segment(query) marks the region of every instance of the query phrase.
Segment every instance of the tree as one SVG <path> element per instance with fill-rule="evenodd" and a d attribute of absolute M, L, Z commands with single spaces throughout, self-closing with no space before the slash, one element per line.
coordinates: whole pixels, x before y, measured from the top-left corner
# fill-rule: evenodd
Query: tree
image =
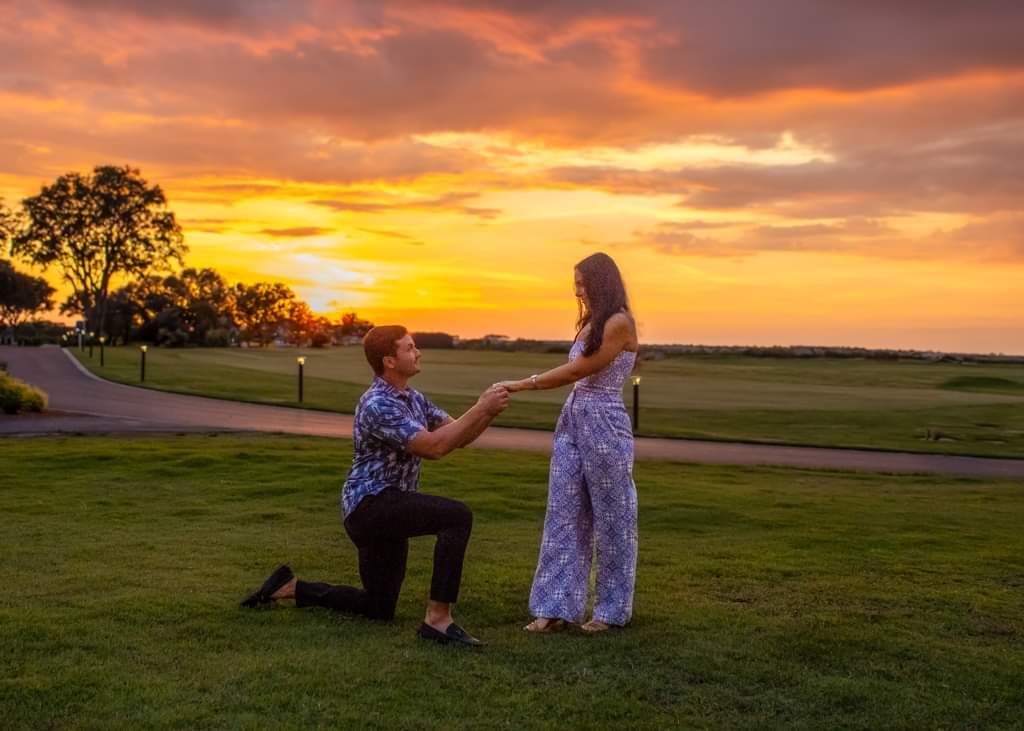
<path fill-rule="evenodd" d="M 14 329 L 34 315 L 53 307 L 53 297 L 55 290 L 43 279 L 16 270 L 9 261 L 0 259 L 0 329 Z"/>
<path fill-rule="evenodd" d="M 71 306 L 81 308 L 90 329 L 103 332 L 111 283 L 117 275 L 143 276 L 154 269 L 166 268 L 171 260 L 181 261 L 187 250 L 180 229 L 160 187 L 148 185 L 138 170 L 130 167 L 97 166 L 89 176 L 69 172 L 22 203 L 26 223 L 13 235 L 12 254 L 44 267 L 57 264 L 66 282 L 72 287 Z"/>
<path fill-rule="evenodd" d="M 310 341 L 317 326 L 317 319 L 306 302 L 299 300 L 293 300 L 288 307 L 288 314 L 284 323 L 285 327 L 285 341 L 292 345 L 301 346 Z"/>
<path fill-rule="evenodd" d="M 367 320 L 360 319 L 356 312 L 349 312 L 342 315 L 338 329 L 341 336 L 353 336 L 362 337 L 374 327 L 373 323 Z"/>
<path fill-rule="evenodd" d="M 109 297 L 107 315 L 105 322 L 108 334 L 115 338 L 119 337 L 124 341 L 135 338 L 156 344 L 160 327 L 166 327 L 166 321 L 156 322 L 161 315 L 174 306 L 164 286 L 165 278 L 155 275 L 147 275 L 131 281 L 114 291 Z M 71 303 L 65 303 L 65 308 L 71 310 Z"/>
<path fill-rule="evenodd" d="M 455 338 L 450 334 L 442 332 L 423 332 L 421 333 L 413 333 L 413 338 L 418 348 L 423 349 L 427 348 L 438 349 L 451 349 L 455 347 L 454 344 Z"/>
<path fill-rule="evenodd" d="M 16 215 L 6 207 L 2 198 L 0 198 L 0 251 L 3 251 L 6 246 L 8 239 L 15 233 L 17 220 Z"/>
<path fill-rule="evenodd" d="M 323 316 L 315 317 L 310 335 L 310 345 L 314 348 L 322 348 L 330 344 L 332 339 L 331 335 L 333 326 L 329 319 Z"/>
<path fill-rule="evenodd" d="M 173 306 L 179 308 L 181 321 L 194 342 L 201 343 L 206 341 L 208 333 L 215 329 L 227 329 L 232 326 L 233 316 L 233 305 L 231 291 L 225 279 L 213 269 L 209 268 L 200 269 L 186 268 L 176 275 L 168 276 L 163 283 L 166 294 Z"/>
<path fill-rule="evenodd" d="M 236 284 L 232 289 L 236 322 L 242 330 L 242 338 L 247 341 L 256 340 L 262 347 L 273 341 L 280 323 L 288 317 L 290 305 L 295 296 L 291 289 L 281 283 L 258 282 L 252 285 Z"/>

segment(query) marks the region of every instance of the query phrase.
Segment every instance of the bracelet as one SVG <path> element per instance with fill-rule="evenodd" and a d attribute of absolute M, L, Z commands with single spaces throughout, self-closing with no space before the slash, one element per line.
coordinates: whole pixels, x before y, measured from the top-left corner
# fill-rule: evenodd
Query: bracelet
<path fill-rule="evenodd" d="M 529 378 L 531 384 L 531 388 L 535 390 L 539 388 L 537 382 L 538 374 L 532 374 Z"/>

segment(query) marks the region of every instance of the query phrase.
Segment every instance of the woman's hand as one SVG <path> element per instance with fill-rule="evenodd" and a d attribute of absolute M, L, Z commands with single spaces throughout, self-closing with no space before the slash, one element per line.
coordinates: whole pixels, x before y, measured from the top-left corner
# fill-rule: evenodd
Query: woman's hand
<path fill-rule="evenodd" d="M 492 384 L 496 387 L 502 387 L 511 393 L 525 389 L 524 388 L 522 381 L 514 381 L 511 380 L 507 381 L 502 381 Z"/>

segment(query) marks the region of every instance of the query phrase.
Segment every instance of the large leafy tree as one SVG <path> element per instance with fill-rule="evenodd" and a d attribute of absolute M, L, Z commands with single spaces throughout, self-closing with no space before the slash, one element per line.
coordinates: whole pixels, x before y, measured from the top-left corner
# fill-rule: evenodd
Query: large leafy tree
<path fill-rule="evenodd" d="M 17 327 L 31 317 L 53 307 L 53 297 L 55 290 L 43 279 L 16 270 L 9 261 L 0 259 L 0 330 Z"/>
<path fill-rule="evenodd" d="M 232 289 L 235 319 L 242 331 L 243 340 L 256 341 L 263 347 L 273 341 L 280 324 L 288 318 L 295 296 L 291 289 L 282 283 L 258 282 L 252 285 L 236 284 Z"/>
<path fill-rule="evenodd" d="M 284 323 L 284 336 L 287 343 L 297 346 L 301 346 L 312 340 L 313 335 L 317 328 L 317 318 L 306 302 L 299 300 L 294 300 L 289 303 L 288 315 Z"/>
<path fill-rule="evenodd" d="M 179 273 L 168 277 L 164 281 L 164 288 L 169 298 L 180 311 L 182 322 L 195 342 L 203 343 L 207 333 L 214 329 L 231 327 L 233 319 L 233 299 L 231 289 L 225 279 L 216 270 L 209 268 L 198 269 L 186 268 Z"/>
<path fill-rule="evenodd" d="M 186 251 L 181 230 L 159 185 L 149 185 L 141 176 L 139 170 L 130 167 L 97 166 L 90 175 L 69 172 L 21 203 L 26 222 L 15 232 L 11 249 L 13 254 L 43 267 L 58 266 L 64 279 L 73 289 L 68 304 L 82 311 L 91 329 L 101 332 L 105 321 L 111 283 L 118 276 L 144 276 L 154 270 L 168 268 L 171 260 L 181 262 Z"/>
<path fill-rule="evenodd" d="M 341 336 L 353 336 L 362 337 L 374 327 L 373 322 L 359 318 L 356 312 L 351 312 L 343 313 L 339 323 L 338 329 Z"/>

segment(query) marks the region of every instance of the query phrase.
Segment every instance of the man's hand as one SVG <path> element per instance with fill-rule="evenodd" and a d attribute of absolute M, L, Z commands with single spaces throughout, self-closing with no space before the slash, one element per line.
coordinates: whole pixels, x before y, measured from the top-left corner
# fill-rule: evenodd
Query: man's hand
<path fill-rule="evenodd" d="M 495 384 L 482 393 L 477 402 L 491 417 L 495 416 L 507 408 L 509 401 L 509 393 L 507 388 L 499 384 Z"/>
<path fill-rule="evenodd" d="M 494 418 L 509 405 L 509 394 L 507 389 L 495 384 L 482 393 L 476 405 L 456 420 L 447 423 L 433 431 L 423 430 L 416 434 L 409 442 L 408 449 L 414 455 L 428 459 L 440 459 L 455 449 L 466 446 L 474 441 L 488 426 Z"/>

